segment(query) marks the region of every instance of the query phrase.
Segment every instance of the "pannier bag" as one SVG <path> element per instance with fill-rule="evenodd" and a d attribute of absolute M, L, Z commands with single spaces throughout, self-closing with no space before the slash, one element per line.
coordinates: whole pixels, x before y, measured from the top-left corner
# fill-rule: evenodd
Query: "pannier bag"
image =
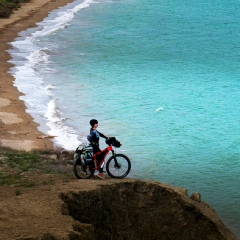
<path fill-rule="evenodd" d="M 74 155 L 74 162 L 75 162 L 81 159 L 81 155 L 82 151 L 85 146 L 85 144 L 83 143 L 79 145 L 76 149 Z M 80 160 L 79 163 L 80 165 Z"/>
<path fill-rule="evenodd" d="M 93 147 L 90 145 L 86 146 L 82 151 L 81 157 L 81 161 L 86 165 L 87 165 L 91 163 L 93 159 Z"/>
<path fill-rule="evenodd" d="M 74 154 L 74 161 L 76 161 L 80 160 L 79 163 L 79 164 L 86 165 L 90 164 L 92 162 L 93 156 L 93 149 L 91 145 L 86 145 L 83 143 L 79 145 L 76 150 Z"/>

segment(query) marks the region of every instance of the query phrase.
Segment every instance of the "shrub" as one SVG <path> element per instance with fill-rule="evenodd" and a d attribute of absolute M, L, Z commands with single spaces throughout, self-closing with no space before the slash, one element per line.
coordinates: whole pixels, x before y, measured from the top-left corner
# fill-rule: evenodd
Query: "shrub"
<path fill-rule="evenodd" d="M 31 0 L 0 0 L 0 18 L 9 18 L 11 14 L 12 14 L 14 10 L 18 9 L 21 5 L 21 3 L 28 2 Z"/>

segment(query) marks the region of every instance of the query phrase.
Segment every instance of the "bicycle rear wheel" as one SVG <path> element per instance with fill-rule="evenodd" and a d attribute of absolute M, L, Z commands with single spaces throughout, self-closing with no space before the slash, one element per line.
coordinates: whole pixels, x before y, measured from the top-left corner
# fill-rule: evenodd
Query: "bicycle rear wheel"
<path fill-rule="evenodd" d="M 94 174 L 94 165 L 83 165 L 81 162 L 80 158 L 75 161 L 74 160 L 74 164 L 73 168 L 74 174 L 76 177 L 76 178 L 81 179 L 90 179 Z"/>
<path fill-rule="evenodd" d="M 131 169 L 131 164 L 130 160 L 126 155 L 120 154 L 115 154 L 115 156 L 111 156 L 108 161 L 106 165 L 106 170 L 109 176 L 113 178 L 121 178 L 119 179 L 126 177 L 129 173 Z"/>

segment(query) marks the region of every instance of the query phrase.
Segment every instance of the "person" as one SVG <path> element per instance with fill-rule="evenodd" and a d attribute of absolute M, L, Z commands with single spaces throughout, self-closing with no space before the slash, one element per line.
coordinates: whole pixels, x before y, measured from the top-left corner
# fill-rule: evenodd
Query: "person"
<path fill-rule="evenodd" d="M 98 121 L 95 119 L 90 120 L 90 122 L 91 127 L 90 129 L 90 133 L 87 137 L 88 141 L 89 141 L 93 148 L 93 154 L 100 153 L 101 151 L 99 145 L 100 136 L 101 137 L 107 139 L 108 139 L 108 137 L 101 133 L 97 130 L 98 126 Z M 103 156 L 100 155 L 102 154 L 98 154 L 96 157 L 97 162 L 98 166 L 102 160 Z M 104 178 L 103 170 L 104 169 L 100 167 L 99 170 L 99 172 L 97 176 L 101 178 Z"/>

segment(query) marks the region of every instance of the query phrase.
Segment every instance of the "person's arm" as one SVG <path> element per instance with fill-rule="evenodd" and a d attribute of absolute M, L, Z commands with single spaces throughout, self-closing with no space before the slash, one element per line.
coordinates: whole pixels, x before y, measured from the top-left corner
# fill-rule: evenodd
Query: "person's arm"
<path fill-rule="evenodd" d="M 108 139 L 108 137 L 103 134 L 99 132 L 98 132 L 101 138 L 102 137 L 106 139 Z"/>

